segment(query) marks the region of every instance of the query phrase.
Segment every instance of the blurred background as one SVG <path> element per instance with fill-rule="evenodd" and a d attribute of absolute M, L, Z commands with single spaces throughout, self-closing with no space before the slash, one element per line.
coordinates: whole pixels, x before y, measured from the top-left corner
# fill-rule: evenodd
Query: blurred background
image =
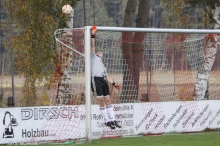
<path fill-rule="evenodd" d="M 61 13 L 62 5 L 69 4 L 74 8 L 72 28 L 77 28 L 94 25 L 101 26 L 132 27 L 167 28 L 207 29 L 219 29 L 216 25 L 218 21 L 218 13 L 219 1 L 215 0 L 205 0 L 202 2 L 195 0 L 68 0 L 0 0 L 0 107 L 17 106 L 49 105 L 48 91 L 53 80 L 53 75 L 55 64 L 56 52 L 54 38 L 53 34 L 55 30 L 66 27 L 65 23 L 70 17 Z M 140 10 L 141 6 L 145 7 L 145 13 L 141 13 L 137 10 Z M 140 19 L 144 19 L 144 24 L 138 23 Z M 213 66 L 218 69 L 219 63 Z"/>

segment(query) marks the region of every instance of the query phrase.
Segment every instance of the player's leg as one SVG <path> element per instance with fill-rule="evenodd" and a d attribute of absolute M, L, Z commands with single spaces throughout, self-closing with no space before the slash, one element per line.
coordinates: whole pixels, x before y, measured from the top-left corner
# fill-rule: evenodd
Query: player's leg
<path fill-rule="evenodd" d="M 99 105 L 99 110 L 102 115 L 104 119 L 104 121 L 106 124 L 109 120 L 107 113 L 107 111 L 105 107 L 105 105 L 104 98 L 101 96 L 96 96 L 96 100 Z"/>
<path fill-rule="evenodd" d="M 112 123 L 113 124 L 117 127 L 120 128 L 121 128 L 121 127 L 118 122 L 117 120 L 116 122 L 115 116 L 114 109 L 113 111 L 113 106 L 111 104 L 110 96 L 108 95 L 109 96 L 105 96 L 105 102 L 108 115 L 109 113 L 109 118 Z"/>
<path fill-rule="evenodd" d="M 105 99 L 103 97 L 102 81 L 102 79 L 100 78 L 93 78 L 92 81 L 92 90 L 94 94 L 96 97 L 96 101 L 99 105 L 100 109 L 99 107 L 100 112 L 102 115 L 104 119 L 105 125 L 110 127 L 111 129 L 115 129 L 115 125 L 111 123 L 111 121 L 109 119 L 106 108 L 105 107 Z"/>
<path fill-rule="evenodd" d="M 120 128 L 121 128 L 121 127 L 118 122 L 117 120 L 116 122 L 115 115 L 112 104 L 111 105 L 111 100 L 109 94 L 109 86 L 107 82 L 105 80 L 105 86 L 104 84 L 103 93 L 105 98 L 105 102 L 108 115 L 109 113 L 109 118 L 112 123 L 113 124 L 117 127 Z"/>
<path fill-rule="evenodd" d="M 100 112 L 104 118 L 105 125 L 110 127 L 111 129 L 115 129 L 115 127 L 114 123 L 111 122 L 108 116 L 107 111 L 105 107 L 105 102 L 103 97 L 101 97 L 97 96 L 96 99 L 97 103 L 99 104 L 100 108 L 99 107 Z"/>

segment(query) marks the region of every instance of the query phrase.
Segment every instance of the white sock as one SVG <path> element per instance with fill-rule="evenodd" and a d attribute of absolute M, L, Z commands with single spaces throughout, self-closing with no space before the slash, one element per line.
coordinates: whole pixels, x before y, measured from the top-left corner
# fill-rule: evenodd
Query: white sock
<path fill-rule="evenodd" d="M 104 119 L 104 122 L 107 123 L 109 121 L 106 109 L 105 107 L 100 107 L 99 109 Z"/>
<path fill-rule="evenodd" d="M 110 121 L 115 121 L 115 116 L 112 105 L 110 105 L 106 107 L 109 117 Z"/>

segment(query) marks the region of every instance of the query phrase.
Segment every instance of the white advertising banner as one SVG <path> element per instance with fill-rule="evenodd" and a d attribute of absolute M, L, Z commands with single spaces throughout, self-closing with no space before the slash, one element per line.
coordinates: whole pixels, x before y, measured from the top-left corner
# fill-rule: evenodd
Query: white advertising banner
<path fill-rule="evenodd" d="M 0 143 L 18 143 L 27 142 L 48 141 L 63 140 L 72 138 L 76 137 L 85 137 L 85 106 L 44 106 L 40 107 L 27 107 L 5 108 L 0 108 L 0 119 L 3 119 L 3 124 L 0 124 L 0 128 L 2 132 L 2 136 L 0 138 Z"/>
<path fill-rule="evenodd" d="M 114 104 L 113 107 L 116 119 L 123 128 L 117 128 L 113 130 L 106 126 L 105 126 L 103 118 L 99 111 L 99 105 L 92 105 L 91 109 L 92 113 L 91 118 L 92 131 L 91 132 L 93 140 L 104 137 L 112 137 L 140 135 L 157 134 L 176 132 L 190 132 L 201 131 L 207 128 L 215 129 L 216 128 L 220 128 L 220 101 L 216 100 L 208 100 L 204 101 L 190 101 L 168 102 L 159 102 Z M 51 106 L 29 107 L 1 108 L 0 111 L 0 117 L 3 121 L 0 126 L 2 136 L 0 136 L 0 144 L 9 143 L 16 143 L 48 141 L 60 141 L 72 139 L 85 138 L 86 133 L 85 132 L 85 105 L 75 105 L 71 106 Z"/>
<path fill-rule="evenodd" d="M 97 105 L 93 105 L 92 108 L 93 113 L 92 114 L 92 136 L 93 138 L 110 137 L 124 136 L 129 135 L 133 135 L 134 133 L 134 128 L 133 130 L 134 124 L 134 107 L 133 103 L 131 104 L 117 104 L 113 105 L 113 109 L 115 113 L 115 117 L 116 119 L 122 127 L 123 128 L 117 128 L 113 130 L 106 126 L 105 126 L 103 117 L 102 116 L 99 112 L 99 106 Z"/>

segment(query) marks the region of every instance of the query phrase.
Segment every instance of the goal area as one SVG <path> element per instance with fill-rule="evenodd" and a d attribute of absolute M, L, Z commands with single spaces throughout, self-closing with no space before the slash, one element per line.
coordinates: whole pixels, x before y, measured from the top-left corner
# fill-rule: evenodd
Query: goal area
<path fill-rule="evenodd" d="M 121 90 L 117 90 L 110 84 L 110 94 L 112 102 L 117 119 L 121 122 L 123 128 L 117 131 L 106 130 L 103 122 L 103 118 L 98 110 L 98 106 L 91 91 L 91 86 L 90 33 L 91 25 L 84 28 L 64 29 L 60 29 L 55 32 L 55 36 L 58 54 L 57 59 L 56 69 L 54 77 L 53 92 L 51 92 L 50 100 L 51 106 L 74 105 L 85 105 L 85 115 L 86 119 L 85 136 L 88 140 L 104 137 L 133 135 L 144 134 L 159 134 L 169 132 L 184 132 L 201 131 L 207 128 L 215 128 L 219 126 L 218 120 L 220 111 L 215 105 L 215 99 L 219 103 L 220 88 L 219 84 L 220 74 L 219 68 L 218 31 L 214 30 L 174 29 L 132 28 L 116 27 L 97 27 L 98 31 L 96 35 L 95 42 L 96 51 L 101 51 L 103 54 L 103 61 L 109 74 L 115 81 L 121 85 Z"/>
<path fill-rule="evenodd" d="M 105 125 L 103 116 L 100 112 L 98 104 L 91 90 L 91 30 L 92 26 L 87 26 L 83 28 L 60 29 L 56 30 L 54 34 L 57 52 L 53 83 L 49 92 L 50 106 L 28 107 L 21 107 L 4 109 L 0 109 L 1 114 L 5 112 L 5 116 L 1 119 L 12 119 L 3 121 L 4 127 L 3 137 L 0 143 L 38 143 L 42 142 L 57 143 L 65 142 L 66 144 L 88 142 L 94 139 L 146 135 L 161 135 L 165 133 L 178 133 L 201 132 L 207 129 L 211 129 L 215 130 L 220 128 L 220 73 L 219 30 L 177 29 L 140 28 L 110 27 L 97 26 L 97 33 L 95 39 L 95 50 L 103 52 L 103 61 L 110 77 L 117 83 L 121 84 L 121 89 L 118 90 L 109 84 L 112 106 L 115 114 L 115 118 L 121 126 L 121 128 L 111 129 Z"/>

